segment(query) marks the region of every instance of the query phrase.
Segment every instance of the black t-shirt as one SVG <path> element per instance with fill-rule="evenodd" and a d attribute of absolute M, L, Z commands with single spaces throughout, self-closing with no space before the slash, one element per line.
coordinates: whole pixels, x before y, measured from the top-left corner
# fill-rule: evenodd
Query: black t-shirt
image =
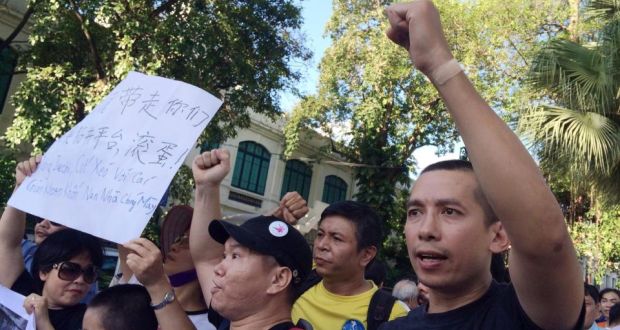
<path fill-rule="evenodd" d="M 82 323 L 83 319 L 87 306 L 84 304 L 79 304 L 77 305 L 57 310 L 48 309 L 50 321 L 56 330 L 78 330 L 82 329 Z"/>
<path fill-rule="evenodd" d="M 56 330 L 78 330 L 82 328 L 82 321 L 86 308 L 86 304 L 77 304 L 77 305 L 57 310 L 49 309 L 48 310 L 50 321 Z M 24 270 L 10 288 L 12 290 L 26 296 L 32 293 L 40 294 L 36 291 L 34 280 L 28 271 Z"/>
<path fill-rule="evenodd" d="M 208 309 L 209 321 L 216 326 L 218 330 L 230 330 L 230 321 L 224 318 L 215 311 L 210 308 Z M 298 329 L 303 330 L 303 327 L 297 326 L 292 322 L 288 321 L 274 325 L 268 330 L 285 330 Z"/>
<path fill-rule="evenodd" d="M 422 306 L 414 309 L 406 316 L 384 324 L 380 328 L 380 330 L 415 330 L 419 329 L 440 330 L 457 329 L 461 330 L 472 329 L 496 329 L 501 330 L 534 329 L 541 329 L 529 319 L 519 302 L 512 284 L 499 284 L 493 281 L 488 290 L 480 299 L 462 307 L 446 312 L 429 314 L 426 310 L 427 306 Z M 578 324 L 574 329 L 583 329 L 585 311 L 583 307 Z"/>
<path fill-rule="evenodd" d="M 277 324 L 268 329 L 271 330 L 287 330 L 298 329 L 303 330 L 303 329 L 299 327 L 295 327 L 294 323 L 290 322 L 285 322 Z M 227 321 L 219 326 L 217 330 L 228 330 L 230 329 L 230 325 L 228 321 Z"/>

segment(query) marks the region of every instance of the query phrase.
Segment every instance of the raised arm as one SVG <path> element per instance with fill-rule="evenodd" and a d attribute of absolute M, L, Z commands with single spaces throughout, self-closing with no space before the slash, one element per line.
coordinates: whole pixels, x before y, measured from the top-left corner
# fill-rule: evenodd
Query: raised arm
<path fill-rule="evenodd" d="M 518 138 L 479 95 L 463 72 L 448 63 L 453 57 L 443 34 L 438 12 L 431 1 L 421 0 L 411 3 L 391 5 L 387 11 L 391 26 L 387 33 L 388 37 L 408 50 L 415 67 L 430 78 L 439 92 L 455 122 L 466 146 L 477 178 L 488 200 L 504 227 L 512 244 L 510 259 L 511 277 L 520 302 L 528 316 L 540 327 L 552 329 L 567 329 L 575 326 L 583 301 L 583 287 L 580 270 L 572 242 L 566 228 L 561 210 L 534 161 Z"/>
<path fill-rule="evenodd" d="M 220 198 L 220 184 L 230 170 L 230 156 L 228 151 L 224 149 L 218 149 L 202 153 L 193 160 L 192 170 L 196 185 L 194 210 L 190 232 L 190 250 L 202 289 L 205 300 L 210 305 L 211 294 L 210 290 L 212 285 L 213 269 L 220 261 L 224 252 L 223 245 L 210 238 L 208 230 L 209 225 L 213 219 L 221 219 Z"/>
<path fill-rule="evenodd" d="M 170 300 L 168 299 L 174 292 L 164 272 L 161 251 L 156 245 L 147 239 L 143 238 L 138 238 L 123 245 L 128 249 L 127 262 L 128 267 L 132 271 L 147 290 L 151 298 L 152 305 L 156 306 L 155 313 L 161 330 L 192 330 L 196 329 L 177 299 Z"/>
<path fill-rule="evenodd" d="M 0 219 L 0 264 L 5 265 L 11 265 L 11 267 L 3 267 L 0 271 L 0 284 L 10 288 L 18 277 L 24 271 L 24 262 L 21 248 L 21 244 L 25 231 L 26 213 L 22 211 L 7 205 Z M 35 171 L 42 158 L 40 155 L 19 163 L 16 168 L 16 177 L 15 190 L 20 186 L 24 179 Z"/>

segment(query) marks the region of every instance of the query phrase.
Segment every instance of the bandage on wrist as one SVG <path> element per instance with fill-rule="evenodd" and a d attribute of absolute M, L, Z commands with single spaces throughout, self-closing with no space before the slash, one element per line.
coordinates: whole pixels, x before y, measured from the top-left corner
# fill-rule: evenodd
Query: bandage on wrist
<path fill-rule="evenodd" d="M 438 67 L 432 71 L 429 77 L 432 82 L 437 85 L 443 85 L 449 80 L 458 74 L 463 71 L 461 66 L 456 59 L 451 59 L 451 60 L 442 64 Z"/>

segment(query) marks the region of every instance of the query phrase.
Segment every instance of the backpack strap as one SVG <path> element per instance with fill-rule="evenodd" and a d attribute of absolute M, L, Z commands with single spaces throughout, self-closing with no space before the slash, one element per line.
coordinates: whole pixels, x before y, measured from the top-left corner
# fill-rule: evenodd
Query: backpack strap
<path fill-rule="evenodd" d="M 388 321 L 394 304 L 396 300 L 390 293 L 379 288 L 373 295 L 370 302 L 368 309 L 367 316 L 367 320 L 368 330 L 377 330 L 379 326 L 383 323 Z"/>
<path fill-rule="evenodd" d="M 302 318 L 300 318 L 297 323 L 295 328 L 291 328 L 293 329 L 306 330 L 314 330 L 313 326 L 306 320 Z"/>
<path fill-rule="evenodd" d="M 301 284 L 298 288 L 295 289 L 296 297 L 297 298 L 299 297 L 309 289 L 314 286 L 318 284 L 322 279 L 322 277 L 313 269 L 311 272 Z"/>

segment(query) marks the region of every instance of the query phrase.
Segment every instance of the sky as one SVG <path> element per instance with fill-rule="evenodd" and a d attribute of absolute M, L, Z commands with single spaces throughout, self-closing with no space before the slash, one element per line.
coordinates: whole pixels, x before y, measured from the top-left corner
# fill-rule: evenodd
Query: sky
<path fill-rule="evenodd" d="M 323 37 L 326 24 L 331 16 L 332 8 L 332 0 L 303 0 L 301 3 L 304 22 L 301 29 L 306 38 L 306 47 L 312 51 L 313 56 L 300 82 L 299 89 L 306 94 L 310 94 L 315 92 L 319 76 L 318 66 L 325 50 L 330 45 L 331 39 Z M 462 143 L 458 143 L 455 147 L 455 152 L 447 154 L 441 157 L 436 156 L 436 148 L 431 146 L 425 146 L 414 151 L 414 156 L 417 161 L 416 169 L 419 171 L 428 165 L 440 160 L 458 158 L 458 152 L 463 145 Z M 300 99 L 288 93 L 281 94 L 281 105 L 284 111 L 290 112 Z"/>

